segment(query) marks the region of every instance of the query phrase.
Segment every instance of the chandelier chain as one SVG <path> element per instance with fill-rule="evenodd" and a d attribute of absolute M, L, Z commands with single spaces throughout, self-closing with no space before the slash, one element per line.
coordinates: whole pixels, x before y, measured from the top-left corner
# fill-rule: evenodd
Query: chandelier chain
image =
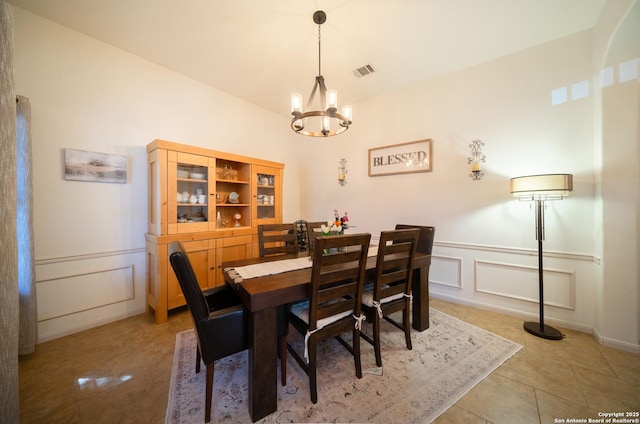
<path fill-rule="evenodd" d="M 322 75 L 321 70 L 321 26 L 319 23 L 318 28 L 318 75 L 320 76 Z"/>

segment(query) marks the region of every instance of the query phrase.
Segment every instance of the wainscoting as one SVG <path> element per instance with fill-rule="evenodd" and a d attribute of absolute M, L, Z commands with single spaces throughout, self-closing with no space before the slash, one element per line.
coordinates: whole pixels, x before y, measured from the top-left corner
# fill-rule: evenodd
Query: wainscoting
<path fill-rule="evenodd" d="M 446 300 L 519 316 L 524 319 L 538 320 L 538 258 L 536 249 L 516 249 L 500 247 L 435 241 L 430 272 L 430 295 Z M 600 272 L 600 259 L 587 254 L 544 251 L 545 321 L 567 328 L 592 333 L 595 325 L 595 296 L 597 292 L 597 276 Z"/>
<path fill-rule="evenodd" d="M 39 342 L 45 341 L 145 312 L 146 253 L 144 248 L 36 260 L 36 282 L 38 301 L 38 320 Z M 535 320 L 538 315 L 538 298 L 537 249 L 519 249 L 435 241 L 430 272 L 430 295 L 446 300 Z M 599 258 L 584 254 L 545 251 L 544 266 L 545 288 L 545 320 L 551 324 L 592 334 L 595 321 L 595 303 L 597 275 L 601 272 Z"/>
<path fill-rule="evenodd" d="M 142 313 L 146 310 L 145 294 L 146 256 L 144 248 L 136 249 L 36 260 L 36 285 L 38 309 L 38 341 L 42 342 L 131 316 Z"/>

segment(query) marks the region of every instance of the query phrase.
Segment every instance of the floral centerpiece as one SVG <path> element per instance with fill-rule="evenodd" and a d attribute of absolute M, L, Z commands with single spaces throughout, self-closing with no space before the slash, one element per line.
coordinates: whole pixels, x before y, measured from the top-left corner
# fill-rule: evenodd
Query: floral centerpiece
<path fill-rule="evenodd" d="M 348 214 L 345 210 L 344 216 L 340 216 L 338 210 L 334 208 L 334 218 L 332 221 L 328 221 L 326 225 L 321 225 L 321 230 L 323 235 L 337 234 L 344 234 L 344 230 L 348 228 L 349 222 Z"/>

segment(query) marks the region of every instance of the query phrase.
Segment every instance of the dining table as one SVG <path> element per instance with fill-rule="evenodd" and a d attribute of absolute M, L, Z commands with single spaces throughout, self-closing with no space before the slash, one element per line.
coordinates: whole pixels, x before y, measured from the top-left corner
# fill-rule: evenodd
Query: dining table
<path fill-rule="evenodd" d="M 309 299 L 311 291 L 311 257 L 307 251 L 298 254 L 282 255 L 223 262 L 222 266 L 226 284 L 236 290 L 250 315 L 249 321 L 248 376 L 249 397 L 248 402 L 249 413 L 254 422 L 277 411 L 277 355 L 278 351 L 277 334 L 277 307 Z M 428 274 L 432 255 L 418 252 L 414 256 L 414 267 L 412 281 L 412 328 L 418 331 L 425 331 L 429 326 Z M 371 255 L 372 247 L 367 260 L 367 281 L 373 280 L 376 270 L 376 255 Z M 256 268 L 267 269 L 268 275 L 258 271 L 255 276 L 251 274 Z M 238 270 L 243 270 L 244 277 L 239 274 Z"/>

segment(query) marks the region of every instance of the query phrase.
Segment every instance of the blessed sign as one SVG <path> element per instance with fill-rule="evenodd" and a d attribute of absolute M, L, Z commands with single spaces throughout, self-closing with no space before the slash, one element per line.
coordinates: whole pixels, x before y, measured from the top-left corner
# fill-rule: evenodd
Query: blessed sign
<path fill-rule="evenodd" d="M 420 172 L 430 172 L 432 163 L 431 152 L 432 139 L 427 139 L 400 144 L 369 149 L 369 176 L 376 176 Z"/>

